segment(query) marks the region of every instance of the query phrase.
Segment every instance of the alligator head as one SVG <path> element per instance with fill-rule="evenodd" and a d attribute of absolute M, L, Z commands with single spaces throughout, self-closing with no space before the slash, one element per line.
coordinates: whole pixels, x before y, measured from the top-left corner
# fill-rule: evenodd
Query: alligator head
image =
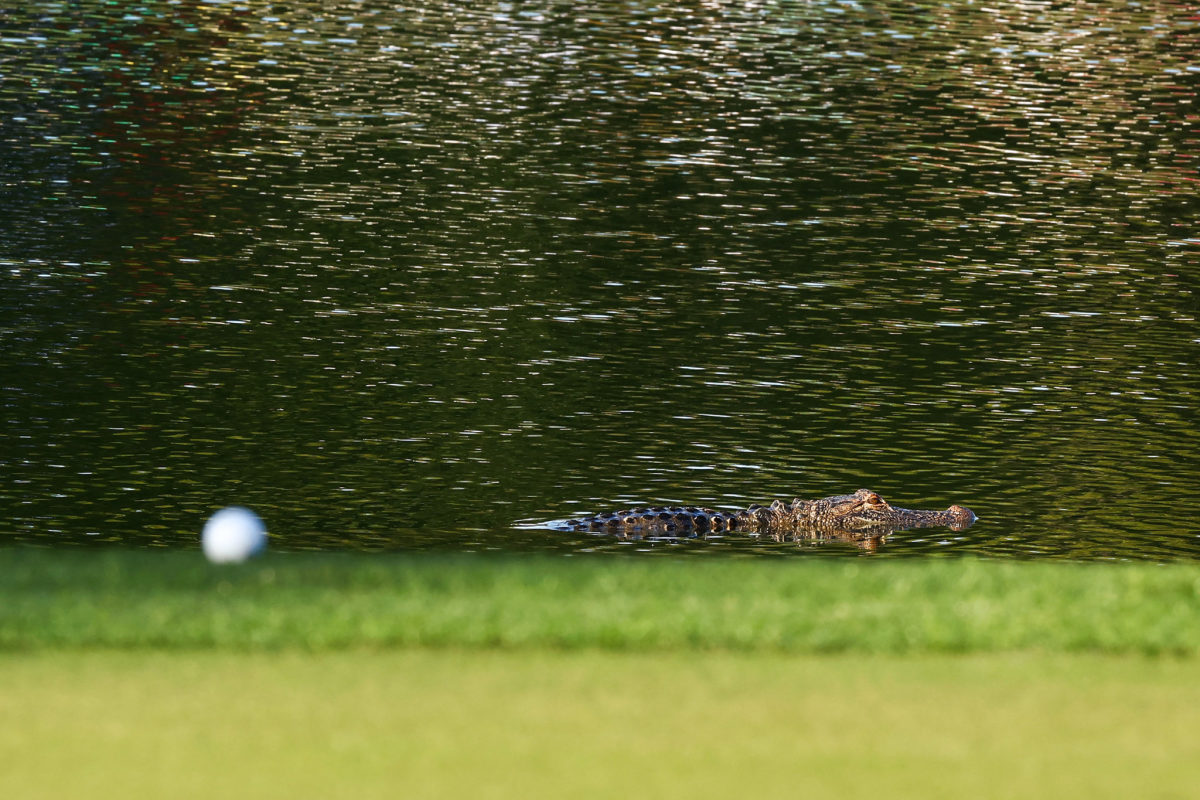
<path fill-rule="evenodd" d="M 944 511 L 906 509 L 893 506 L 874 490 L 860 489 L 853 494 L 830 497 L 817 502 L 829 503 L 827 508 L 812 510 L 823 522 L 848 530 L 860 530 L 868 528 L 888 528 L 894 530 L 934 526 L 946 526 L 957 531 L 964 530 L 976 520 L 976 515 L 964 506 L 952 505 Z"/>

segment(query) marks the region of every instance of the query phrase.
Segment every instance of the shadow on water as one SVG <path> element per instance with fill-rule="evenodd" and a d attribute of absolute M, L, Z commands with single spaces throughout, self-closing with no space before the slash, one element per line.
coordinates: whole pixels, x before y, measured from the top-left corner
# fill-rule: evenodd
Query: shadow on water
<path fill-rule="evenodd" d="M 1034 6 L 666 3 L 496 4 L 429 3 L 414 9 L 303 1 L 272 8 L 188 2 L 131 9 L 85 0 L 2 15 L 0 103 L 2 316 L 0 496 L 12 541 L 190 546 L 207 513 L 233 501 L 260 510 L 280 547 L 768 555 L 862 552 L 852 543 L 768 542 L 741 536 L 664 543 L 517 529 L 514 524 L 641 504 L 699 504 L 722 508 L 872 488 L 905 507 L 971 506 L 982 519 L 968 531 L 897 531 L 874 551 L 881 555 L 960 553 L 1036 558 L 1193 558 L 1200 554 L 1200 525 L 1188 514 L 1197 480 L 1197 235 L 1195 13 L 1182 4 Z"/>

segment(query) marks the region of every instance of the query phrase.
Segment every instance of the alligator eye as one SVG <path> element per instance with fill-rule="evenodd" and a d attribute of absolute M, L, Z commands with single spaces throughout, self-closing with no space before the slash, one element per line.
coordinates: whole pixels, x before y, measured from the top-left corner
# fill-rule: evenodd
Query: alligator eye
<path fill-rule="evenodd" d="M 873 504 L 881 504 L 885 501 L 876 493 L 872 493 L 867 499 L 867 502 Z"/>

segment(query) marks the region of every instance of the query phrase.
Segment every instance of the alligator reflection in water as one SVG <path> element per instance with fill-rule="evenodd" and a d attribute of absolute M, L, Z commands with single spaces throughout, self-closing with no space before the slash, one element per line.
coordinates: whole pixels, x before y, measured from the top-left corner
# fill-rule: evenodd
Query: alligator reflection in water
<path fill-rule="evenodd" d="M 737 531 L 768 536 L 778 541 L 809 539 L 829 539 L 876 543 L 889 533 L 914 528 L 944 526 L 960 532 L 977 520 L 975 514 L 964 506 L 952 505 L 944 511 L 906 509 L 893 506 L 873 490 L 861 489 L 854 493 L 811 500 L 794 499 L 789 505 L 777 499 L 769 506 L 753 505 L 739 511 L 724 511 L 695 507 L 646 507 L 610 512 L 583 518 L 551 521 L 539 526 L 566 531 L 591 531 L 615 534 L 623 538 L 693 537 L 726 531 Z"/>

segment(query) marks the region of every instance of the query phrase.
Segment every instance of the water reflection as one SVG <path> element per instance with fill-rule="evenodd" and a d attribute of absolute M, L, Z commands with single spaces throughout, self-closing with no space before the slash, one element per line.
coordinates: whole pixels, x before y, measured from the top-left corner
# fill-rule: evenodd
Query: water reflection
<path fill-rule="evenodd" d="M 1197 524 L 1168 510 L 1188 507 L 1196 477 L 1196 254 L 1194 15 L 1184 4 L 943 6 L 837 3 L 422 4 L 418 9 L 307 1 L 261 9 L 213 2 L 127 7 L 88 2 L 31 5 L 4 18 L 0 182 L 4 186 L 2 406 L 8 429 L 0 496 L 17 539 L 189 543 L 209 510 L 233 501 L 259 508 L 285 547 L 628 549 L 626 543 L 513 531 L 512 522 L 649 502 L 741 506 L 781 496 L 824 496 L 868 484 L 908 506 L 971 505 L 983 521 L 953 537 L 895 533 L 881 553 L 973 552 L 1028 556 L 1162 558 L 1200 555 Z M 658 552 L 795 553 L 796 547 L 731 538 L 650 548 Z"/>

